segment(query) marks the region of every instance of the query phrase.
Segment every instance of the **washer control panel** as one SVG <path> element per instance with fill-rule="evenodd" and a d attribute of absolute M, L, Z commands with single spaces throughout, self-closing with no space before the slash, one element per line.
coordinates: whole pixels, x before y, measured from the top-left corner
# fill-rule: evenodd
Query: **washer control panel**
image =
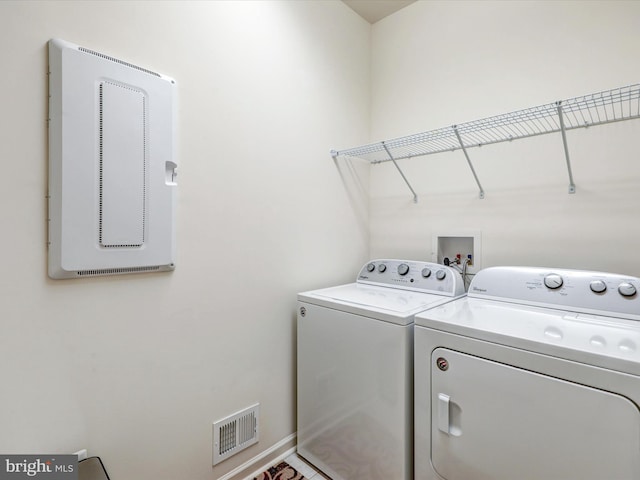
<path fill-rule="evenodd" d="M 565 269 L 552 269 L 532 267 L 492 267 L 480 271 L 474 278 L 469 288 L 469 297 L 501 299 L 518 303 L 556 307 L 565 310 L 625 317 L 640 320 L 640 279 L 619 274 Z"/>
<path fill-rule="evenodd" d="M 434 263 L 418 261 L 387 259 L 372 260 L 363 266 L 358 275 L 357 282 L 362 283 L 425 292 L 431 292 L 455 297 L 465 294 L 464 284 L 460 273 L 453 268 Z"/>

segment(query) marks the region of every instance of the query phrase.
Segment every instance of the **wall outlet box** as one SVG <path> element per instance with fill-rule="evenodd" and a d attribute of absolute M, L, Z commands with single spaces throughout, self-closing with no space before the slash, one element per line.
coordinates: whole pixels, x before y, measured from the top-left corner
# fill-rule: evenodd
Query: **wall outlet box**
<path fill-rule="evenodd" d="M 470 260 L 466 270 L 468 274 L 474 274 L 481 270 L 481 233 L 448 233 L 433 235 L 432 241 L 432 253 L 431 257 L 433 262 L 441 264 L 445 264 L 445 258 L 453 263 L 459 258 L 459 266 L 462 268 L 464 260 Z"/>
<path fill-rule="evenodd" d="M 176 83 L 172 78 L 58 39 L 49 41 L 49 184 L 48 201 L 49 241 L 48 274 L 55 279 L 102 275 L 173 270 L 175 247 L 174 219 L 177 165 L 175 155 L 174 128 Z"/>

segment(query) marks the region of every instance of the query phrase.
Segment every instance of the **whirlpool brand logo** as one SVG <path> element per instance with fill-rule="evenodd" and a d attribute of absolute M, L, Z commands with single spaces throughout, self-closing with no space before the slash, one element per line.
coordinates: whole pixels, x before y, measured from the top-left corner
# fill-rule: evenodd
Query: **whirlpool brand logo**
<path fill-rule="evenodd" d="M 487 291 L 486 289 L 480 288 L 474 286 L 472 290 L 476 292 L 481 292 L 483 293 Z"/>
<path fill-rule="evenodd" d="M 77 468 L 78 460 L 76 455 L 0 455 L 0 480 L 35 479 L 60 480 L 78 480 Z"/>

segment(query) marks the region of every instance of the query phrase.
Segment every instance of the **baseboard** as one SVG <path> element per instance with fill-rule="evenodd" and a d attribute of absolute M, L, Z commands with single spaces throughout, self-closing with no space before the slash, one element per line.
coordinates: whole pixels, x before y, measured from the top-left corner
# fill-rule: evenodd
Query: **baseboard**
<path fill-rule="evenodd" d="M 291 434 L 272 446 L 226 474 L 217 480 L 251 480 L 256 476 L 266 470 L 275 463 L 279 462 L 296 451 L 297 436 L 296 432 Z"/>

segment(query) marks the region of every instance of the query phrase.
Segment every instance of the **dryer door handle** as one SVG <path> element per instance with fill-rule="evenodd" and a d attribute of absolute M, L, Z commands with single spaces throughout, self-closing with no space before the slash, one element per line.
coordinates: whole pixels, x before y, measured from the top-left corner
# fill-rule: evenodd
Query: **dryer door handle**
<path fill-rule="evenodd" d="M 450 424 L 449 416 L 450 406 L 450 398 L 447 394 L 439 393 L 438 396 L 437 407 L 438 411 L 437 416 L 438 422 L 437 420 L 438 429 L 448 435 L 450 432 L 449 428 Z"/>

